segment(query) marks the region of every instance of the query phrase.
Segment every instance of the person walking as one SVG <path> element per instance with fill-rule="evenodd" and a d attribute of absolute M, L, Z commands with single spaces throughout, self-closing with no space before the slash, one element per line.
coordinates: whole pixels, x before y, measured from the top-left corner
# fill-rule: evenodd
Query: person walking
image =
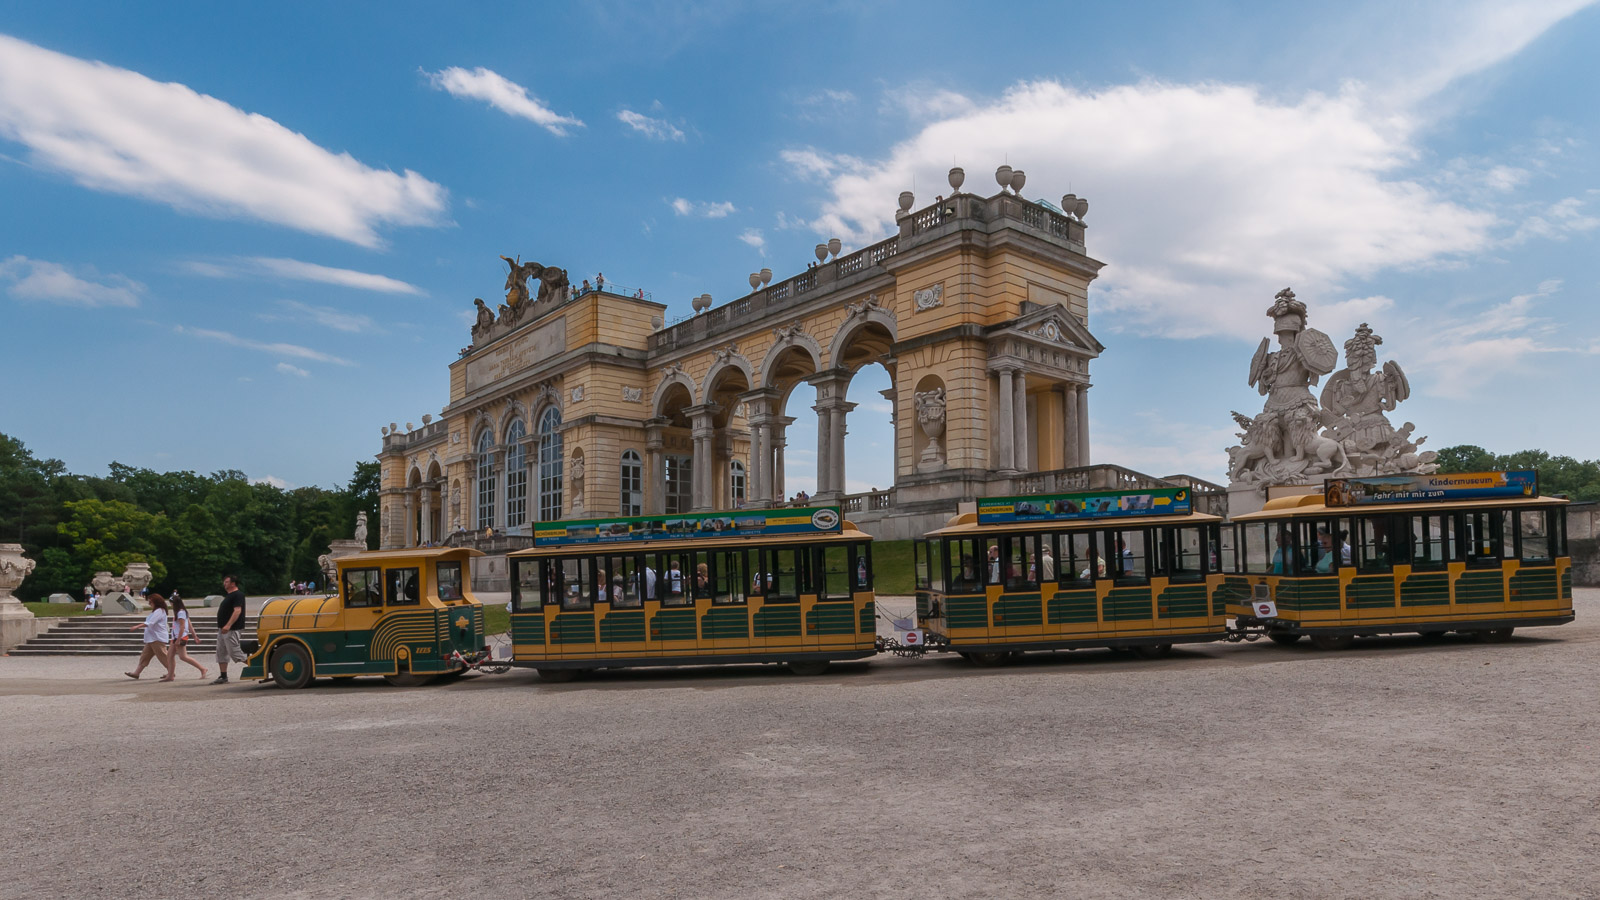
<path fill-rule="evenodd" d="M 146 667 L 152 659 L 158 660 L 168 669 L 168 674 L 159 680 L 166 683 L 176 679 L 167 650 L 170 637 L 170 628 L 166 602 L 158 593 L 148 598 L 153 609 L 142 624 L 132 626 L 129 630 L 144 630 L 143 641 L 143 648 L 138 664 L 133 671 L 123 674 L 137 681 Z"/>
<path fill-rule="evenodd" d="M 223 578 L 223 587 L 227 594 L 218 609 L 217 622 L 218 632 L 216 644 L 216 657 L 219 668 L 219 676 L 211 684 L 229 684 L 228 669 L 230 662 L 245 663 L 248 659 L 241 648 L 240 637 L 245 616 L 246 598 L 235 575 L 228 575 Z"/>
<path fill-rule="evenodd" d="M 208 676 L 209 672 L 203 664 L 191 657 L 187 650 L 188 643 L 197 639 L 190 616 L 184 602 L 175 591 L 169 600 L 172 630 L 169 652 L 170 658 L 168 664 L 169 671 L 175 673 L 177 662 L 180 660 L 198 669 L 202 680 Z"/>

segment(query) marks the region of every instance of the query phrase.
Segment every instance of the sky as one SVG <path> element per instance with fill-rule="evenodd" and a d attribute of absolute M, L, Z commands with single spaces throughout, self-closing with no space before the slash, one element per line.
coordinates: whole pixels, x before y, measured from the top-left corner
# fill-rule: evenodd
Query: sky
<path fill-rule="evenodd" d="M 952 163 L 967 169 L 967 190 L 994 191 L 989 173 L 1003 163 L 1026 171 L 1029 199 L 1089 198 L 1087 252 L 1107 264 L 1089 292 L 1090 327 L 1107 349 L 1091 368 L 1092 459 L 1142 471 L 1223 479 L 1234 411 L 1260 411 L 1245 375 L 1275 291 L 1290 285 L 1337 346 L 1367 321 L 1406 372 L 1413 394 L 1390 418 L 1414 423 L 1433 449 L 1469 442 L 1500 453 L 1532 448 L 1589 459 L 1599 456 L 1600 294 L 1600 9 L 1588 2 L 1269 4 L 1008 4 L 1003 13 L 943 3 L 601 3 L 578 4 L 11 4 L 0 26 L 0 430 L 81 473 L 103 473 L 111 461 L 157 469 L 236 470 L 279 485 L 339 485 L 380 447 L 380 426 L 438 413 L 448 400 L 447 366 L 469 339 L 474 297 L 499 298 L 508 254 L 650 292 L 677 319 L 702 292 L 722 303 L 747 293 L 747 273 L 769 266 L 778 281 L 803 270 L 819 240 L 860 247 L 889 234 L 900 190 L 931 203 Z M 874 365 L 852 382 L 846 480 L 851 491 L 891 485 L 886 372 Z M 797 392 L 786 472 L 790 491 L 814 485 L 815 416 Z"/>

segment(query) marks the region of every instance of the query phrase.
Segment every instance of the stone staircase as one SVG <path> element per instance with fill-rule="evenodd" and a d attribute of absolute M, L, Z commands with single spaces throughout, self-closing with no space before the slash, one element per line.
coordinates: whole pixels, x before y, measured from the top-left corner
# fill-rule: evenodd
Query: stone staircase
<path fill-rule="evenodd" d="M 68 618 L 60 624 L 9 651 L 11 656 L 76 656 L 139 655 L 143 648 L 142 631 L 129 630 L 136 624 L 142 623 L 142 616 L 123 615 L 119 616 L 85 616 Z M 201 610 L 194 620 L 196 640 L 189 645 L 190 656 L 203 660 L 214 658 L 216 634 L 215 610 Z M 248 615 L 245 619 L 242 634 L 246 640 L 254 640 L 258 616 Z"/>

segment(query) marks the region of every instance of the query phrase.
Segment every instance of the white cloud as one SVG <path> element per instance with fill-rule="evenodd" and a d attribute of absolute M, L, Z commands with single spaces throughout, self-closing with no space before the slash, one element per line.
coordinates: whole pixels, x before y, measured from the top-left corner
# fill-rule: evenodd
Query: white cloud
<path fill-rule="evenodd" d="M 726 217 L 736 211 L 736 207 L 730 202 L 691 201 L 681 196 L 667 201 L 678 216 L 693 216 L 716 219 Z"/>
<path fill-rule="evenodd" d="M 943 88 L 935 88 L 922 85 L 916 85 L 885 91 L 882 112 L 902 111 L 913 119 L 944 118 L 969 114 L 976 109 L 974 102 L 962 94 Z"/>
<path fill-rule="evenodd" d="M 139 305 L 139 295 L 145 291 L 145 285 L 121 275 L 106 276 L 104 281 L 89 280 L 100 276 L 90 274 L 90 278 L 79 277 L 60 264 L 17 255 L 0 262 L 0 280 L 10 281 L 9 294 L 20 299 L 35 300 L 89 307 L 135 307 Z"/>
<path fill-rule="evenodd" d="M 378 226 L 437 224 L 446 207 L 446 189 L 414 172 L 395 173 L 366 166 L 347 153 L 332 153 L 267 117 L 246 112 L 182 84 L 158 82 L 136 72 L 61 54 L 0 34 L 0 136 L 27 146 L 31 163 L 66 174 L 85 187 L 152 200 L 189 213 L 257 220 L 369 246 L 379 245 Z"/>
<path fill-rule="evenodd" d="M 266 484 L 281 490 L 290 489 L 291 483 L 279 477 L 272 475 L 250 478 L 251 484 Z"/>
<path fill-rule="evenodd" d="M 297 359 L 348 366 L 355 365 L 351 361 L 302 346 L 280 342 L 263 342 L 238 336 L 229 332 L 178 325 L 173 327 L 176 332 L 239 347 Z"/>
<path fill-rule="evenodd" d="M 685 133 L 665 120 L 653 118 L 630 110 L 625 109 L 617 114 L 618 120 L 651 139 L 663 141 L 685 141 Z"/>
<path fill-rule="evenodd" d="M 739 240 L 756 249 L 760 252 L 762 256 L 766 256 L 766 241 L 761 230 L 756 228 L 749 228 L 742 232 L 738 237 Z"/>
<path fill-rule="evenodd" d="M 1600 218 L 1587 214 L 1584 210 L 1585 201 L 1577 197 L 1568 197 L 1549 206 L 1537 214 L 1527 217 L 1507 242 L 1511 244 L 1519 244 L 1535 237 L 1556 240 L 1565 240 L 1570 234 L 1590 231 L 1600 227 Z"/>
<path fill-rule="evenodd" d="M 279 372 L 304 378 L 310 375 L 309 371 L 292 365 L 288 363 L 278 363 L 274 368 Z"/>
<path fill-rule="evenodd" d="M 330 284 L 377 292 L 416 295 L 424 295 L 425 291 L 414 285 L 382 275 L 326 266 L 287 258 L 243 257 L 223 262 L 190 261 L 183 267 L 194 274 L 220 278 L 259 275 L 291 280 Z"/>
<path fill-rule="evenodd" d="M 292 300 L 279 301 L 279 306 L 286 310 L 286 314 L 263 313 L 257 316 L 264 321 L 297 321 L 349 333 L 371 333 L 381 331 L 371 317 L 362 314 L 350 313 L 327 307 L 315 306 Z"/>
<path fill-rule="evenodd" d="M 1551 354 L 1594 354 L 1600 347 L 1592 337 L 1574 338 L 1563 323 L 1538 313 L 1538 307 L 1561 291 L 1564 283 L 1559 279 L 1546 279 L 1532 291 L 1486 307 L 1464 302 L 1453 305 L 1448 320 L 1462 323 L 1441 329 L 1435 316 L 1404 323 L 1400 342 L 1415 356 L 1415 371 L 1430 395 L 1456 400 L 1480 398 L 1505 376 L 1540 371 L 1548 375 L 1552 364 L 1538 361 Z"/>
<path fill-rule="evenodd" d="M 470 71 L 459 67 L 450 67 L 437 72 L 424 72 L 433 86 L 456 97 L 481 100 L 509 115 L 529 120 L 558 136 L 567 136 L 569 127 L 584 127 L 584 123 L 577 118 L 559 115 L 539 100 L 529 95 L 526 88 L 484 67 L 478 67 Z"/>

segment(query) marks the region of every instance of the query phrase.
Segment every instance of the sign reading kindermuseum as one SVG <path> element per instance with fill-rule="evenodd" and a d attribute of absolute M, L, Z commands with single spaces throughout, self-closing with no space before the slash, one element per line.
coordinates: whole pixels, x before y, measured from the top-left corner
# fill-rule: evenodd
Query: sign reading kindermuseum
<path fill-rule="evenodd" d="M 538 547 L 579 544 L 603 544 L 650 540 L 749 537 L 780 535 L 814 535 L 842 532 L 843 520 L 839 506 L 792 508 L 596 519 L 537 522 L 534 532 L 534 545 Z"/>
<path fill-rule="evenodd" d="M 1512 498 L 1533 498 L 1539 496 L 1536 470 L 1514 470 L 1503 472 L 1494 472 L 1410 475 L 1328 479 L 1324 483 L 1325 503 L 1326 507 L 1345 507 L 1397 503 Z"/>
<path fill-rule="evenodd" d="M 980 498 L 978 502 L 978 520 L 980 524 L 1063 521 L 1116 516 L 1160 515 L 1189 515 L 1192 511 L 1189 489 L 1182 487 L 1128 491 L 1099 491 L 1063 494 L 989 498 Z"/>

